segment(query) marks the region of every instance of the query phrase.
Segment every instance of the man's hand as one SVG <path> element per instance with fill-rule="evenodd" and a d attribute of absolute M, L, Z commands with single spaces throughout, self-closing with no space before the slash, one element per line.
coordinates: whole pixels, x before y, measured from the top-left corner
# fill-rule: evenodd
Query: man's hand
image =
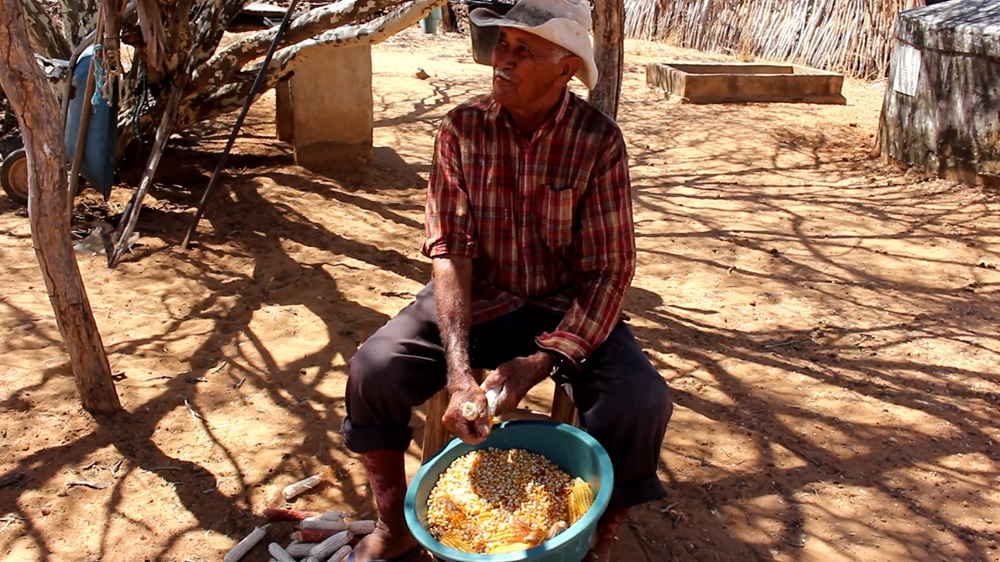
<path fill-rule="evenodd" d="M 450 396 L 449 404 L 442 418 L 443 425 L 450 431 L 465 442 L 473 445 L 483 442 L 490 433 L 490 424 L 487 412 L 487 403 L 484 391 L 471 378 L 471 383 L 460 384 L 458 388 L 449 388 Z M 463 414 L 462 405 L 467 402 L 475 404 L 478 409 L 479 415 L 473 420 L 468 420 Z"/>
<path fill-rule="evenodd" d="M 530 356 L 515 358 L 502 364 L 484 380 L 483 388 L 494 388 L 503 385 L 503 390 L 498 398 L 497 413 L 513 410 L 533 387 L 549 376 L 554 363 L 552 357 L 547 353 L 540 351 Z"/>

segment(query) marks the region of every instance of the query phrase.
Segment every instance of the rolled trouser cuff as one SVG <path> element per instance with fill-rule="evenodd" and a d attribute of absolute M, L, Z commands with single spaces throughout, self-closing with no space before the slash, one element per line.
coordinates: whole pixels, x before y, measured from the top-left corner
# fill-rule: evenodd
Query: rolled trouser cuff
<path fill-rule="evenodd" d="M 345 443 L 351 451 L 361 454 L 378 450 L 387 450 L 404 451 L 408 449 L 413 436 L 413 430 L 409 427 L 358 427 L 353 425 L 349 419 L 345 419 L 342 430 Z"/>

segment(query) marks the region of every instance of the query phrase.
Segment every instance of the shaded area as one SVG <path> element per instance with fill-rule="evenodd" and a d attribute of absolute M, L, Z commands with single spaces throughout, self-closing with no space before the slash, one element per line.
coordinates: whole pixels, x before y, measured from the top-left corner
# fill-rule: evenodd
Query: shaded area
<path fill-rule="evenodd" d="M 700 107 L 669 103 L 643 87 L 640 69 L 627 72 L 620 120 L 630 147 L 640 266 L 625 306 L 634 332 L 672 387 L 678 407 L 663 447 L 661 475 L 671 497 L 634 511 L 619 538 L 619 560 L 990 560 L 996 558 L 998 437 L 1000 338 L 997 334 L 1000 234 L 998 195 L 890 170 L 868 156 L 878 104 L 866 115 L 855 109 L 752 105 Z M 94 421 L 80 409 L 31 255 L 30 238 L 13 210 L 2 208 L 0 257 L 8 266 L 9 288 L 0 300 L 3 388 L 0 400 L 0 552 L 39 560 L 82 559 L 215 559 L 261 521 L 262 508 L 279 501 L 280 488 L 329 465 L 337 478 L 296 501 L 297 507 L 342 508 L 362 517 L 373 512 L 361 466 L 339 441 L 346 363 L 358 344 L 407 303 L 429 276 L 429 263 L 416 251 L 422 238 L 423 193 L 435 126 L 448 108 L 485 87 L 485 78 L 451 76 L 430 67 L 427 82 L 409 78 L 408 61 L 377 80 L 376 166 L 365 173 L 320 179 L 294 166 L 287 146 L 272 140 L 269 108 L 257 108 L 190 251 L 176 250 L 228 130 L 222 122 L 174 143 L 164 175 L 140 217 L 141 240 L 118 270 L 108 271 L 100 256 L 79 258 L 128 413 Z M 274 525 L 268 539 L 285 543 L 290 525 Z M 551 393 L 543 388 L 528 400 L 540 410 Z M 420 458 L 416 445 L 408 452 L 411 471 Z M 267 560 L 260 547 L 246 560 Z M 81 479 L 107 488 L 67 484 Z"/>

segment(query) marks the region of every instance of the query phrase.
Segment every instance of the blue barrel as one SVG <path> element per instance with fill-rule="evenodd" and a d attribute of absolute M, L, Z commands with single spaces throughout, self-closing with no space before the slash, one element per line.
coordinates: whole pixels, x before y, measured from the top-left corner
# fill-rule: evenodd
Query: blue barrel
<path fill-rule="evenodd" d="M 91 107 L 80 170 L 80 175 L 106 198 L 109 196 L 117 161 L 117 122 L 119 103 L 116 87 L 110 101 L 101 95 L 100 83 L 95 88 L 94 102 Z M 94 54 L 94 47 L 88 47 L 80 57 L 73 71 L 72 82 L 73 87 L 68 109 L 65 137 L 68 158 L 71 162 L 75 152 L 86 90 L 87 77 Z"/>
<path fill-rule="evenodd" d="M 430 11 L 428 15 L 420 20 L 420 25 L 424 33 L 432 34 L 437 32 L 438 23 L 441 21 L 442 17 L 441 7 L 436 7 Z"/>

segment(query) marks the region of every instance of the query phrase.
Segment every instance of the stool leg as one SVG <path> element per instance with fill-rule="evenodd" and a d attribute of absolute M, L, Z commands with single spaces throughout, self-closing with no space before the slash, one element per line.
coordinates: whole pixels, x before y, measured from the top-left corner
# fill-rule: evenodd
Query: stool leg
<path fill-rule="evenodd" d="M 571 398 L 561 386 L 557 384 L 553 393 L 551 413 L 550 417 L 554 421 L 574 425 L 578 425 L 578 412 Z"/>
<path fill-rule="evenodd" d="M 425 462 L 445 446 L 450 439 L 450 435 L 442 422 L 442 417 L 446 410 L 449 402 L 449 395 L 446 388 L 441 390 L 429 399 L 426 404 L 426 415 L 422 448 L 422 463 Z"/>

